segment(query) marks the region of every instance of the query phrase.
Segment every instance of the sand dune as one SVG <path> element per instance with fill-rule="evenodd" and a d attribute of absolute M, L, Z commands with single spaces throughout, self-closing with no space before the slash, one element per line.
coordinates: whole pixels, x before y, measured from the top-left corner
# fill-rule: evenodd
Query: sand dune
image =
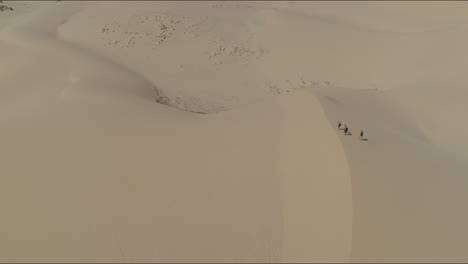
<path fill-rule="evenodd" d="M 462 119 L 467 115 L 464 67 L 468 58 L 465 53 L 466 3 L 250 2 L 241 1 L 175 2 L 30 2 L 7 2 L 15 10 L 0 13 L 0 205 L 2 209 L 0 261 L 9 262 L 353 262 L 437 261 L 467 262 L 467 212 L 463 208 L 466 200 L 468 144 L 464 137 L 468 129 Z M 353 135 L 345 136 L 335 125 L 340 121 L 349 126 Z M 366 140 L 359 140 L 360 129 L 365 131 Z"/>
<path fill-rule="evenodd" d="M 463 262 L 465 258 L 466 230 L 463 226 L 468 217 L 468 213 L 461 209 L 465 201 L 465 188 L 468 182 L 465 176 L 467 167 L 462 159 L 447 152 L 433 144 L 410 115 L 395 106 L 400 105 L 386 94 L 376 91 L 357 91 L 335 88 L 318 91 L 323 106 L 332 123 L 336 123 L 340 120 L 348 124 L 353 136 L 340 135 L 346 152 L 352 176 L 353 220 L 352 261 L 359 262 L 437 262 L 450 261 Z M 357 136 L 361 129 L 365 130 L 368 140 L 363 144 Z"/>

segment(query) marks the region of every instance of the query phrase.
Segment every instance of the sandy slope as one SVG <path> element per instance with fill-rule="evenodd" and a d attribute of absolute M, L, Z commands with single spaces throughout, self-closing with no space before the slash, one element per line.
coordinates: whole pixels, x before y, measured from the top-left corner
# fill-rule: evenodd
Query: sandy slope
<path fill-rule="evenodd" d="M 465 248 L 468 231 L 464 226 L 468 218 L 468 212 L 462 209 L 466 201 L 466 189 L 468 181 L 465 176 L 468 168 L 460 157 L 455 156 L 436 146 L 425 136 L 408 114 L 395 107 L 399 105 L 387 92 L 329 88 L 316 91 L 319 95 L 332 124 L 336 124 L 340 121 L 349 125 L 353 136 L 346 136 L 340 131 L 340 137 L 345 148 L 350 166 L 352 176 L 353 220 L 352 261 L 359 262 L 442 262 L 446 261 L 463 262 L 467 259 Z M 365 131 L 368 141 L 362 142 L 357 138 L 361 128 Z"/>
<path fill-rule="evenodd" d="M 57 6 L 47 2 L 31 13 L 18 13 L 17 19 L 3 28 L 0 41 L 12 49 L 1 55 L 11 57 L 2 63 L 3 72 L 0 153 L 2 162 L 0 191 L 2 212 L 0 257 L 2 261 L 244 261 L 345 261 L 349 259 L 351 242 L 351 219 L 350 180 L 345 155 L 318 102 L 312 95 L 300 94 L 268 99 L 246 108 L 211 116 L 203 116 L 155 103 L 153 89 L 158 86 L 127 66 L 101 56 L 97 52 L 57 39 L 53 29 L 86 5 L 63 3 Z"/>
<path fill-rule="evenodd" d="M 468 128 L 462 119 L 468 114 L 465 69 L 468 58 L 465 52 L 468 4 L 461 2 L 442 3 L 356 2 L 152 2 L 121 1 L 115 2 L 12 2 L 15 12 L 0 17 L 0 161 L 0 204 L 4 215 L 0 229 L 0 261 L 103 261 L 110 262 L 199 261 L 262 262 L 467 261 L 467 213 L 465 209 L 468 142 L 464 138 Z M 345 136 L 335 128 L 338 121 L 348 124 L 354 135 Z M 364 128 L 368 141 L 358 140 L 359 130 Z"/>

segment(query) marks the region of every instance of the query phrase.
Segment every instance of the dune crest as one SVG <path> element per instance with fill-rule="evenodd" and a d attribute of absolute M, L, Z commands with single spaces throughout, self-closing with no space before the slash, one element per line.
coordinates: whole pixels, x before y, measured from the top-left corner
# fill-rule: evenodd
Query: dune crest
<path fill-rule="evenodd" d="M 7 1 L 12 10 L 3 11 L 0 17 L 0 203 L 2 210 L 0 262 L 421 262 L 466 262 L 468 237 L 466 202 L 468 142 L 464 139 L 468 126 L 462 119 L 468 114 L 466 84 L 467 5 L 463 3 L 423 3 L 313 2 L 133 1 L 71 2 Z M 337 127 L 338 122 L 350 129 L 345 132 Z"/>

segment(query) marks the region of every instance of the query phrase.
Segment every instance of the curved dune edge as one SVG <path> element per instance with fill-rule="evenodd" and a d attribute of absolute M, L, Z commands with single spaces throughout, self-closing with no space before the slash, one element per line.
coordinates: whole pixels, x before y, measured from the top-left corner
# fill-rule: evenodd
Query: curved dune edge
<path fill-rule="evenodd" d="M 285 139 L 281 143 L 280 160 L 282 175 L 281 187 L 284 218 L 283 249 L 283 262 L 349 262 L 351 257 L 352 213 L 351 179 L 345 153 L 340 141 L 329 124 L 326 116 L 317 98 L 304 90 L 282 98 L 280 104 L 284 110 L 282 126 L 282 134 Z"/>
<path fill-rule="evenodd" d="M 465 186 L 468 182 L 465 176 L 467 168 L 462 159 L 439 148 L 419 130 L 417 121 L 409 112 L 401 111 L 401 101 L 391 97 L 390 93 L 336 88 L 326 89 L 310 90 L 312 94 L 317 94 L 331 124 L 336 124 L 340 121 L 348 126 L 354 135 L 345 137 L 341 131 L 336 131 L 344 147 L 350 168 L 353 203 L 353 217 L 351 262 L 466 262 L 468 256 L 463 247 L 468 241 L 466 225 L 468 214 L 465 210 L 460 210 L 466 200 Z M 360 129 L 364 129 L 366 141 L 360 141 L 358 137 Z"/>
<path fill-rule="evenodd" d="M 4 217 L 1 227 L 0 255 L 1 261 L 72 262 L 154 262 L 221 261 L 234 262 L 345 261 L 349 258 L 351 209 L 349 179 L 344 155 L 315 98 L 301 93 L 271 98 L 247 107 L 203 118 L 192 114 L 167 108 L 144 99 L 147 84 L 118 66 L 56 41 L 48 26 L 64 18 L 51 16 L 42 24 L 32 18 L 35 28 L 25 23 L 9 29 L 4 40 L 16 48 L 12 52 L 20 61 L 9 62 L 16 72 L 25 69 L 33 74 L 25 78 L 18 73 L 5 78 L 8 84 L 2 110 L 0 117 L 2 132 L 0 202 Z M 77 83 L 83 85 L 75 90 L 62 88 Z M 310 124 L 302 122 L 312 116 Z"/>
<path fill-rule="evenodd" d="M 328 262 L 467 262 L 468 235 L 466 202 L 467 166 L 466 122 L 458 122 L 466 116 L 466 54 L 460 52 L 466 44 L 466 4 L 440 4 L 443 9 L 415 5 L 406 10 L 403 3 L 385 4 L 285 3 L 268 2 L 174 4 L 167 2 L 130 2 L 86 4 L 85 11 L 71 17 L 83 3 L 11 3 L 17 16 L 0 17 L 0 131 L 0 206 L 3 210 L 0 245 L 0 261 L 81 262 L 191 262 Z M 136 44 L 134 35 L 172 28 L 174 19 L 187 24 L 152 46 L 142 41 Z M 154 103 L 154 89 L 162 86 L 161 102 L 171 98 L 180 105 L 218 114 L 202 116 Z M 345 136 L 334 128 L 338 120 L 350 126 L 353 136 Z M 180 13 L 171 17 L 159 12 L 167 8 Z M 367 141 L 357 139 L 360 129 L 364 129 Z M 129 25 L 146 19 L 139 29 Z M 124 44 L 111 46 L 125 34 Z M 248 35 L 250 41 L 237 41 Z"/>

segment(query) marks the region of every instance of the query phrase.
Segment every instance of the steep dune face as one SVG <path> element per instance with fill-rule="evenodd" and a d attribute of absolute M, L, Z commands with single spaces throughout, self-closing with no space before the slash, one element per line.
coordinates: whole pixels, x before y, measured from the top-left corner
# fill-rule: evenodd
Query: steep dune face
<path fill-rule="evenodd" d="M 58 5 L 45 5 L 30 13 L 18 11 L 16 20 L 3 29 L 0 37 L 3 44 L 11 49 L 10 59 L 1 61 L 2 75 L 0 126 L 2 131 L 0 157 L 0 205 L 3 209 L 3 221 L 0 227 L 0 257 L 1 261 L 90 262 L 219 261 L 234 262 L 345 261 L 349 260 L 351 243 L 351 218 L 350 179 L 344 151 L 315 98 L 307 94 L 273 97 L 244 108 L 209 116 L 198 115 L 156 103 L 152 89 L 156 85 L 130 67 L 78 44 L 63 42 L 54 35 L 55 28 L 85 5 L 75 3 L 62 3 Z"/>
<path fill-rule="evenodd" d="M 282 138 L 279 164 L 282 177 L 281 181 L 284 222 L 282 258 L 282 262 L 348 262 L 351 256 L 352 214 L 351 183 L 347 159 L 342 153 L 342 146 L 333 131 L 332 127 L 326 125 L 327 121 L 318 100 L 306 91 L 302 91 L 290 96 L 280 96 L 280 104 L 284 110 L 284 120 L 282 124 Z"/>
<path fill-rule="evenodd" d="M 467 261 L 466 247 L 468 234 L 466 204 L 468 142 L 464 138 L 468 79 L 463 70 L 468 60 L 466 53 L 466 3 L 416 3 L 273 2 L 116 2 L 11 3 L 15 11 L 0 18 L 0 161 L 0 206 L 4 216 L 0 231 L 0 261 L 247 262 L 310 262 Z M 353 135 L 347 136 L 335 127 L 338 121 L 348 125 Z M 366 141 L 357 138 L 363 128 Z"/>
<path fill-rule="evenodd" d="M 466 162 L 467 144 L 465 139 L 466 123 L 460 120 L 468 114 L 466 90 L 467 78 L 462 72 L 467 60 L 462 48 L 465 44 L 466 17 L 461 15 L 466 8 L 464 3 L 448 5 L 439 2 L 429 6 L 438 6 L 437 15 L 432 15 L 434 10 L 429 7 L 411 6 L 403 12 L 404 4 L 387 3 L 393 7 L 384 12 L 377 7 L 380 3 L 361 6 L 350 4 L 354 12 L 339 3 L 330 4 L 310 3 L 311 9 L 303 8 L 307 3 L 302 4 L 296 3 L 283 8 L 299 13 L 306 19 L 324 22 L 320 27 L 328 25 L 329 30 L 319 35 L 326 38 L 322 41 L 319 37 L 315 47 L 323 42 L 320 51 L 332 51 L 335 59 L 331 64 L 338 70 L 325 69 L 328 64 L 314 72 L 338 73 L 342 67 L 348 67 L 349 71 L 334 78 L 354 76 L 366 80 L 376 80 L 376 87 L 360 85 L 358 90 L 333 87 L 316 86 L 309 91 L 319 96 L 333 126 L 342 121 L 351 128 L 353 136 L 344 136 L 342 131 L 338 131 L 347 154 L 352 176 L 353 218 L 352 261 L 358 262 L 403 261 L 444 261 L 465 262 L 467 257 L 462 246 L 466 244 L 467 230 L 465 225 L 468 215 L 463 208 L 466 201 Z M 333 37 L 349 34 L 349 40 L 342 42 Z M 358 136 L 362 128 L 368 141 L 359 141 Z M 356 59 L 347 55 L 349 51 L 356 51 Z M 369 49 L 369 56 L 359 56 Z M 362 45 L 359 50 L 354 44 Z"/>
<path fill-rule="evenodd" d="M 437 262 L 443 261 L 464 262 L 467 258 L 464 246 L 467 242 L 467 230 L 464 223 L 468 220 L 468 213 L 461 209 L 466 201 L 465 191 L 468 181 L 465 176 L 467 167 L 461 157 L 448 152 L 433 142 L 432 138 L 418 125 L 418 120 L 388 92 L 374 91 L 355 91 L 348 89 L 329 88 L 312 91 L 320 95 L 321 102 L 332 123 L 342 122 L 348 125 L 353 135 L 345 137 L 340 130 L 340 136 L 346 151 L 352 176 L 353 220 L 352 262 L 412 261 Z M 359 141 L 359 133 L 363 128 L 367 141 Z"/>

